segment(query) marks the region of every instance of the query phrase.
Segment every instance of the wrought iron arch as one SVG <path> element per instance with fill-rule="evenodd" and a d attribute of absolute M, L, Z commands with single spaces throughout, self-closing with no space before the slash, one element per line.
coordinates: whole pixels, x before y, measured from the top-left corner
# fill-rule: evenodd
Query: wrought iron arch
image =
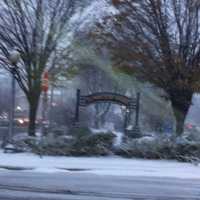
<path fill-rule="evenodd" d="M 134 137 L 135 137 L 139 136 L 140 131 L 139 126 L 139 120 L 140 100 L 140 93 L 137 93 L 137 94 L 136 98 L 131 98 L 120 94 L 109 92 L 105 92 L 95 93 L 88 95 L 81 95 L 81 92 L 79 88 L 76 95 L 77 97 L 76 105 L 75 118 L 74 123 L 75 121 L 75 125 L 79 124 L 79 119 L 80 107 L 86 107 L 92 104 L 97 103 L 106 102 L 110 102 L 114 104 L 117 104 L 122 105 L 126 107 L 126 110 L 129 110 L 129 112 L 126 112 L 125 117 L 124 130 L 127 136 Z M 127 127 L 127 119 L 129 118 L 128 114 L 129 116 L 135 109 L 135 122 L 134 127 L 132 130 L 128 130 Z"/>

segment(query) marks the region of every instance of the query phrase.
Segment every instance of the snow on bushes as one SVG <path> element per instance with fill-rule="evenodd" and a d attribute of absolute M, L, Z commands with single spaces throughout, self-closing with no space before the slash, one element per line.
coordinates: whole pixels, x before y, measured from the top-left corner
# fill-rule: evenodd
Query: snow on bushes
<path fill-rule="evenodd" d="M 61 135 L 57 136 L 52 134 L 40 138 L 26 137 L 16 142 L 16 145 L 20 146 L 24 151 L 31 149 L 31 151 L 35 153 L 40 155 L 69 156 L 84 156 L 103 155 L 107 155 L 112 153 L 112 149 L 114 142 L 115 136 L 113 133 L 109 132 L 93 133 L 87 128 L 84 127 L 82 128 L 71 129 L 71 135 Z"/>
<path fill-rule="evenodd" d="M 73 145 L 73 155 L 106 155 L 111 154 L 114 140 L 115 136 L 113 133 L 96 133 L 98 134 L 93 134 L 79 138 L 79 140 L 76 140 L 74 144 Z"/>
<path fill-rule="evenodd" d="M 116 150 L 116 154 L 121 155 L 127 157 L 134 157 L 152 159 L 175 159 L 180 161 L 193 162 L 195 163 L 200 161 L 200 141 L 189 141 L 188 139 L 180 138 L 175 138 L 177 139 L 166 137 L 144 137 L 142 138 L 129 140 L 128 142 L 123 144 Z"/>
<path fill-rule="evenodd" d="M 32 137 L 26 136 L 14 138 L 15 146 L 23 151 L 30 151 L 42 155 L 51 155 L 78 156 L 88 156 L 117 154 L 126 157 L 134 157 L 152 159 L 175 159 L 181 161 L 188 162 L 199 163 L 200 159 L 200 143 L 199 136 L 195 133 L 190 134 L 186 133 L 182 137 L 178 138 L 169 137 L 165 136 L 146 136 L 141 138 L 135 139 L 129 139 L 125 142 L 120 145 L 116 145 L 116 134 L 109 132 L 104 131 L 100 132 L 95 132 L 90 129 L 85 127 L 68 130 L 71 135 L 65 135 L 49 134 L 44 137 Z"/>

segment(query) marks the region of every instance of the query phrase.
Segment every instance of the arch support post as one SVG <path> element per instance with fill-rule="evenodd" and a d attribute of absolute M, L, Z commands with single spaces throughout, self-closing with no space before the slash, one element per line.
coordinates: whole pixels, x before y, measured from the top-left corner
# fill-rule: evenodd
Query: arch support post
<path fill-rule="evenodd" d="M 133 130 L 134 137 L 137 137 L 135 138 L 141 137 L 141 133 L 139 125 L 139 120 L 140 106 L 140 93 L 137 93 L 136 102 L 136 108 L 135 112 L 136 110 L 135 119 L 135 124 Z"/>
<path fill-rule="evenodd" d="M 139 127 L 139 119 L 140 105 L 140 93 L 137 93 L 136 102 L 136 111 L 135 122 L 135 126 Z"/>
<path fill-rule="evenodd" d="M 81 93 L 80 89 L 77 89 L 76 96 L 76 103 L 75 116 L 74 123 L 76 126 L 79 122 L 79 118 L 80 104 L 80 93 Z"/>

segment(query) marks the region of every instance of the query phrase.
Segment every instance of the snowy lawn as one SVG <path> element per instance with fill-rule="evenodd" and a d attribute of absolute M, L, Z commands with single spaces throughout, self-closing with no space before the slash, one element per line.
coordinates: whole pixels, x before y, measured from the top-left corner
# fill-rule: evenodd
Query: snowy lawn
<path fill-rule="evenodd" d="M 33 171 L 50 173 L 59 172 L 75 173 L 76 169 L 80 173 L 93 173 L 99 175 L 127 176 L 142 176 L 163 177 L 186 178 L 191 178 L 200 179 L 200 167 L 187 163 L 180 163 L 175 161 L 157 160 L 130 159 L 116 157 L 58 157 L 46 156 L 41 158 L 36 155 L 28 153 L 12 154 L 5 154 L 0 150 L 0 166 L 1 170 L 5 167 L 20 167 L 29 168 L 27 171 L 33 172 Z M 34 168 L 32 170 L 30 168 Z"/>

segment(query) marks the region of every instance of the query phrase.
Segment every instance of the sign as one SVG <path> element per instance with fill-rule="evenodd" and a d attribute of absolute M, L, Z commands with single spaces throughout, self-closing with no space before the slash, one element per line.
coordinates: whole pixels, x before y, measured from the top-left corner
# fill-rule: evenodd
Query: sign
<path fill-rule="evenodd" d="M 45 71 L 42 78 L 42 90 L 43 92 L 47 92 L 49 87 L 49 78 L 48 71 Z"/>
<path fill-rule="evenodd" d="M 113 93 L 103 92 L 105 93 L 101 92 L 103 93 L 95 93 L 91 95 L 85 96 L 80 96 L 80 106 L 86 106 L 93 103 L 104 102 L 110 102 L 114 103 L 131 107 L 134 109 L 135 107 L 136 101 L 133 99 L 126 96 L 121 95 Z"/>

